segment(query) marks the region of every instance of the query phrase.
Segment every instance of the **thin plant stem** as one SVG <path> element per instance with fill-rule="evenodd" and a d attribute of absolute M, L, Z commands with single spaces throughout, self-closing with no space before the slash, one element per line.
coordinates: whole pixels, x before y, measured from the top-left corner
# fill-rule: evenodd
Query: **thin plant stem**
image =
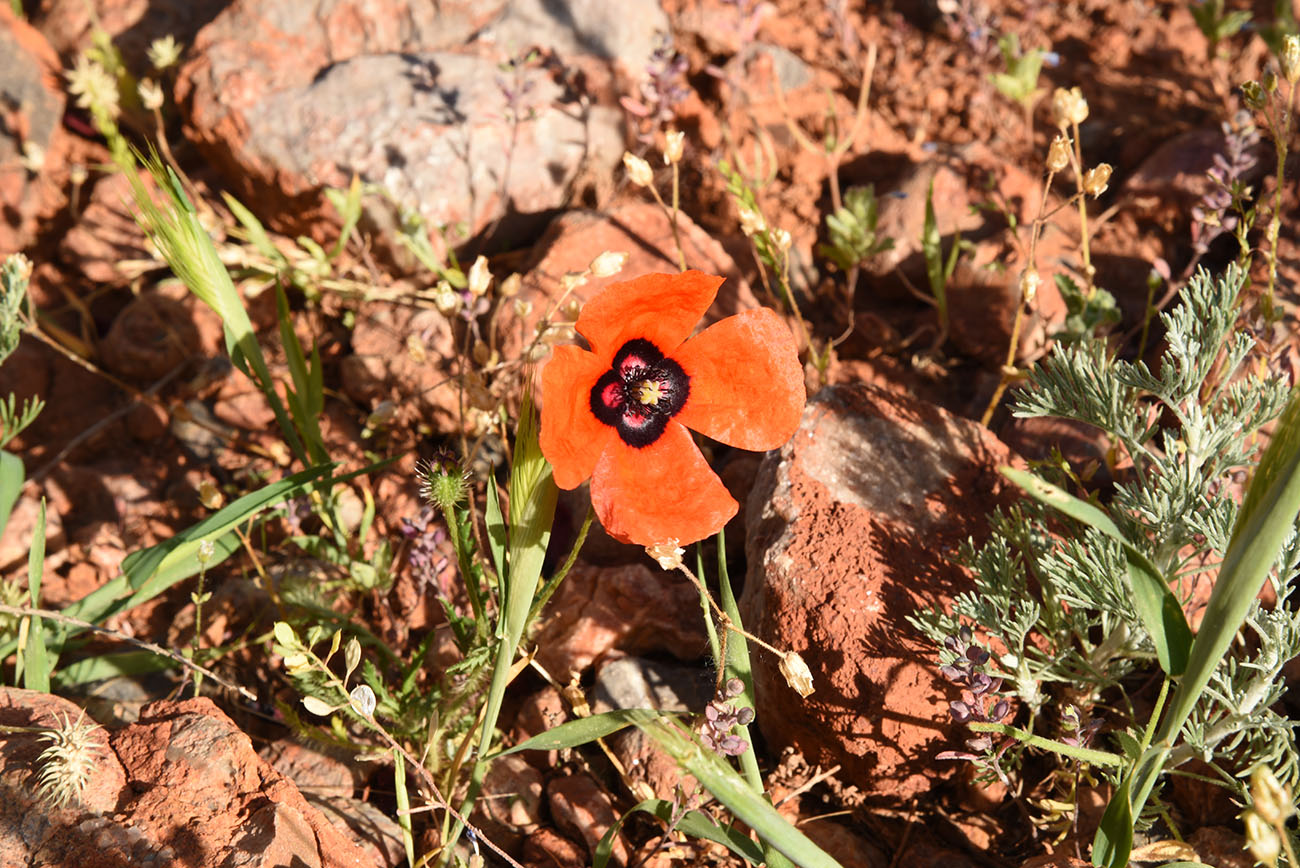
<path fill-rule="evenodd" d="M 972 721 L 966 725 L 974 732 L 995 733 L 1008 736 L 1023 744 L 1086 762 L 1092 765 L 1114 768 L 1122 767 L 1126 761 L 1124 757 L 1118 755 L 1067 744 L 1042 737 L 1010 725 L 1000 723 Z"/>
<path fill-rule="evenodd" d="M 684 272 L 687 268 L 684 250 L 682 246 L 679 231 L 680 183 L 680 170 L 679 161 L 673 161 L 672 166 L 672 188 L 671 227 L 675 245 L 678 255 L 679 270 Z"/>
<path fill-rule="evenodd" d="M 33 617 L 80 629 L 89 630 L 168 659 L 193 672 L 201 673 L 226 689 L 236 692 L 245 699 L 257 702 L 257 696 L 250 690 L 227 680 L 174 650 L 126 635 L 117 631 L 55 611 L 31 607 L 13 606 L 0 603 L 0 614 L 4 614 L 22 617 Z"/>
<path fill-rule="evenodd" d="M 749 632 L 732 620 L 719 606 L 710 594 L 702 581 L 686 565 L 682 564 L 676 568 L 687 576 L 707 600 L 720 624 L 723 628 L 755 643 L 781 658 L 787 656 L 784 652 L 753 634 Z"/>
<path fill-rule="evenodd" d="M 981 419 L 981 424 L 987 427 L 1003 395 L 1013 380 L 1020 373 L 1015 365 L 1020 333 L 1022 329 L 1026 303 L 1019 283 L 1016 292 L 1021 293 L 1014 318 L 1007 356 L 1000 374 L 999 381 Z M 1036 249 L 1045 221 L 1045 214 L 1049 192 L 1056 172 L 1049 170 L 1043 187 L 1038 214 L 1031 226 L 1031 232 L 1027 264 L 1027 269 L 1036 270 Z"/>
<path fill-rule="evenodd" d="M 1080 192 L 1078 199 L 1078 206 L 1081 228 L 1081 250 L 1082 268 L 1086 283 L 1085 296 L 1090 300 L 1095 294 L 1095 286 L 1094 282 L 1095 268 L 1091 265 L 1086 196 L 1082 195 L 1084 174 L 1078 124 L 1072 122 L 1072 160 L 1077 186 Z"/>
<path fill-rule="evenodd" d="M 1283 202 L 1283 184 L 1285 163 L 1289 149 L 1289 140 L 1291 121 L 1291 108 L 1294 98 L 1295 88 L 1288 81 L 1285 100 L 1282 105 L 1274 137 L 1277 159 L 1276 178 L 1272 209 L 1268 229 L 1269 248 L 1267 253 L 1268 269 L 1268 279 L 1266 291 L 1262 304 L 1265 319 L 1271 322 L 1275 316 L 1275 289 L 1277 269 L 1279 235 Z"/>
<path fill-rule="evenodd" d="M 662 210 L 669 221 L 678 258 L 679 271 L 687 271 L 684 249 L 681 243 L 677 217 L 677 168 L 674 164 L 674 179 L 673 206 L 670 208 L 654 185 L 650 184 L 649 189 L 653 197 Z"/>

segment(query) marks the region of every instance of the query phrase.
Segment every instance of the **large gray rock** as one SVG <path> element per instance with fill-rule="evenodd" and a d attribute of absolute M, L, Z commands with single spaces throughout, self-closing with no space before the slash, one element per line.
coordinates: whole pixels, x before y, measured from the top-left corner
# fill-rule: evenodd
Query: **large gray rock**
<path fill-rule="evenodd" d="M 632 68 L 650 55 L 649 37 L 627 23 L 640 17 L 604 4 L 513 2 L 423 4 L 402 0 L 364 4 L 342 0 L 247 2 L 240 0 L 199 33 L 191 60 L 181 71 L 176 91 L 188 114 L 190 135 L 254 210 L 280 228 L 303 231 L 332 216 L 319 195 L 324 186 L 346 186 L 353 174 L 386 189 L 397 203 L 416 209 L 432 227 L 462 225 L 471 236 L 507 213 L 530 214 L 563 206 L 581 172 L 610 172 L 622 154 L 622 114 L 611 99 L 594 100 L 576 90 L 567 70 L 596 56 L 601 64 Z M 502 63 L 536 46 L 556 62 L 503 71 Z M 653 0 L 638 1 L 663 17 Z"/>

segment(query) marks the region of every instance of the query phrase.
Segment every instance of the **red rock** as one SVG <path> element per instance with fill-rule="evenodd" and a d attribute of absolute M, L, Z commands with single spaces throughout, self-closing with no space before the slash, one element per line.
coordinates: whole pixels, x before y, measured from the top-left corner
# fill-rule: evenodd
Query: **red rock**
<path fill-rule="evenodd" d="M 368 411 L 384 400 L 391 400 L 398 410 L 390 425 L 395 428 L 426 426 L 447 433 L 460 430 L 461 406 L 457 375 L 460 370 L 453 326 L 439 311 L 373 301 L 368 307 L 364 316 L 358 316 L 352 336 L 352 354 L 341 359 L 342 390 L 350 398 Z M 472 408 L 467 400 L 466 411 Z"/>
<path fill-rule="evenodd" d="M 215 868 L 235 860 L 248 865 L 360 866 L 372 864 L 361 850 L 306 802 L 299 790 L 255 754 L 248 738 L 205 697 L 181 702 L 155 702 L 144 708 L 139 722 L 111 735 L 113 750 L 122 763 L 135 796 L 122 820 L 141 832 L 146 841 L 167 843 L 176 850 L 176 859 L 187 864 Z"/>
<path fill-rule="evenodd" d="M 95 849 L 112 850 L 111 841 L 98 832 L 98 824 L 109 825 L 105 815 L 112 815 L 131 795 L 124 769 L 110 749 L 108 735 L 101 729 L 91 733 L 91 740 L 99 746 L 94 756 L 93 769 L 81 794 L 61 808 L 53 809 L 36 794 L 36 778 L 43 767 L 37 759 L 49 744 L 34 733 L 8 733 L 0 741 L 0 865 L 30 865 L 39 852 L 42 865 L 74 864 L 88 868 L 108 868 L 124 864 L 107 854 L 99 855 Z M 76 721 L 84 714 L 78 706 L 50 694 L 5 687 L 0 689 L 0 725 L 13 726 L 62 727 L 66 721 Z"/>
<path fill-rule="evenodd" d="M 0 56 L 6 59 L 0 66 L 0 256 L 26 248 L 33 239 L 38 223 L 54 215 L 66 202 L 62 187 L 67 178 L 66 160 L 73 143 L 61 123 L 65 102 L 60 76 L 61 64 L 44 36 L 5 5 L 0 8 Z"/>
<path fill-rule="evenodd" d="M 867 796 L 897 800 L 925 793 L 945 774 L 932 758 L 954 739 L 947 706 L 951 691 L 937 672 L 937 652 L 908 627 L 903 617 L 919 608 L 942 607 L 956 593 L 971 586 L 969 575 L 950 560 L 958 545 L 968 537 L 986 534 L 986 513 L 1009 498 L 996 467 L 1012 461 L 1013 455 L 983 427 L 910 397 L 867 386 L 829 387 L 810 402 L 800 428 L 786 447 L 764 464 L 749 503 L 748 572 L 740 607 L 747 627 L 775 646 L 800 653 L 811 670 L 816 692 L 804 700 L 785 683 L 771 653 L 754 654 L 758 723 L 772 745 L 793 747 L 814 763 L 844 765 L 843 777 L 856 783 Z"/>
<path fill-rule="evenodd" d="M 182 49 L 189 45 L 200 27 L 216 15 L 228 0 L 88 0 L 43 0 L 32 20 L 60 55 L 69 59 L 91 45 L 92 33 L 96 26 L 110 35 L 116 48 L 122 52 L 128 68 L 139 74 L 156 75 L 146 55 L 151 41 L 171 35 Z"/>
<path fill-rule="evenodd" d="M 1246 849 L 1244 838 L 1232 829 L 1221 826 L 1208 826 L 1194 830 L 1187 841 L 1195 848 L 1199 861 L 1222 868 L 1252 868 L 1257 864 Z"/>
<path fill-rule="evenodd" d="M 532 766 L 522 754 L 512 754 L 493 761 L 484 782 L 481 796 L 476 803 L 474 816 L 470 819 L 488 838 L 513 855 L 518 855 L 525 838 L 537 831 L 541 822 L 543 787 L 542 773 Z"/>
<path fill-rule="evenodd" d="M 63 263 L 92 282 L 116 286 L 127 286 L 137 275 L 121 267 L 131 260 L 149 262 L 152 258 L 148 249 L 145 234 L 135 219 L 132 189 L 127 176 L 116 172 L 97 183 L 75 223 L 59 243 L 59 256 Z M 150 174 L 140 171 L 140 176 L 150 189 L 155 189 Z"/>
<path fill-rule="evenodd" d="M 0 536 L 0 570 L 7 570 L 26 563 L 33 538 L 40 507 L 39 498 L 30 494 L 19 497 Z M 45 546 L 47 558 L 64 548 L 66 543 L 60 514 L 50 509 L 46 504 Z"/>
<path fill-rule="evenodd" d="M 186 306 L 151 293 L 137 297 L 120 312 L 99 348 L 105 368 L 126 379 L 144 382 L 153 382 L 173 372 L 188 361 L 198 343 L 198 334 Z"/>
<path fill-rule="evenodd" d="M 630 655 L 664 650 L 681 659 L 694 659 L 702 654 L 707 644 L 697 589 L 684 577 L 640 564 L 599 568 L 580 563 L 574 566 L 547 607 L 536 638 L 539 662 L 560 682 L 567 682 L 571 673 L 581 673 L 599 659 L 616 649 Z"/>
<path fill-rule="evenodd" d="M 531 311 L 521 319 L 508 304 L 499 317 L 499 345 L 504 359 L 517 359 L 525 346 L 532 344 L 538 322 L 565 293 L 560 281 L 565 273 L 585 271 L 593 260 L 606 250 L 629 254 L 621 273 L 605 278 L 592 278 L 567 296 L 580 304 L 611 283 L 625 281 L 647 273 L 678 271 L 678 261 L 670 221 L 658 204 L 640 199 L 618 203 L 606 212 L 572 211 L 554 221 L 536 245 L 533 260 L 525 270 L 518 299 L 531 305 Z M 728 278 L 702 323 L 707 323 L 759 305 L 741 271 L 722 246 L 685 214 L 678 214 L 678 228 L 688 267 Z M 551 323 L 564 318 L 552 316 Z"/>
<path fill-rule="evenodd" d="M 560 725 L 570 719 L 569 706 L 554 687 L 547 686 L 525 698 L 515 713 L 511 744 L 519 744 L 527 739 Z M 540 770 L 547 770 L 556 766 L 558 751 L 526 751 L 522 755 Z"/>
<path fill-rule="evenodd" d="M 549 828 L 543 827 L 526 839 L 522 856 L 523 863 L 531 868 L 583 868 L 589 861 L 583 846 Z"/>
<path fill-rule="evenodd" d="M 591 776 L 582 771 L 574 774 L 553 779 L 547 787 L 547 795 L 552 816 L 561 831 L 585 842 L 589 854 L 593 854 L 597 845 L 608 830 L 618 819 L 609 796 Z M 614 838 L 610 860 L 612 865 L 627 865 L 628 850 L 621 833 Z"/>

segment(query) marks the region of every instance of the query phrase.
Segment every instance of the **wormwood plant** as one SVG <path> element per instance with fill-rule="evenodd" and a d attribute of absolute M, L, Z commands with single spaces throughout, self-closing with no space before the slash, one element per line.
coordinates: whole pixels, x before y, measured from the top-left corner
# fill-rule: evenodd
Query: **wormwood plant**
<path fill-rule="evenodd" d="M 1188 284 L 1180 307 L 1161 318 L 1167 331 L 1165 351 L 1158 367 L 1114 359 L 1101 338 L 1059 345 L 1016 397 L 1014 412 L 1021 417 L 1053 416 L 1093 425 L 1108 437 L 1107 465 L 1115 487 L 1104 508 L 1086 482 L 1095 468 L 1074 469 L 1058 455 L 1034 468 L 1038 475 L 1007 473 L 1037 499 L 994 514 L 988 543 L 966 546 L 962 557 L 975 575 L 975 591 L 958 595 L 951 613 L 919 612 L 910 620 L 939 645 L 945 674 L 978 695 L 980 712 L 995 698 L 1020 700 L 1023 726 L 1008 727 L 999 715 L 973 715 L 968 696 L 952 710 L 981 733 L 969 754 L 989 775 L 1012 779 L 1026 743 L 1060 755 L 1057 795 L 1072 800 L 1074 785 L 1097 774 L 1121 787 L 1111 808 L 1132 810 L 1128 818 L 1108 818 L 1110 840 L 1093 851 L 1098 864 L 1125 864 L 1127 852 L 1116 829 L 1128 824 L 1127 841 L 1158 775 L 1199 759 L 1208 764 L 1210 779 L 1243 800 L 1251 769 L 1267 766 L 1288 786 L 1300 781 L 1295 726 L 1273 708 L 1281 695 L 1280 668 L 1300 652 L 1300 616 L 1292 594 L 1300 583 L 1300 538 L 1285 504 L 1272 511 L 1288 528 L 1264 558 L 1253 586 L 1241 578 L 1241 550 L 1253 540 L 1244 519 L 1258 518 L 1259 508 L 1243 509 L 1231 492 L 1258 460 L 1259 428 L 1282 413 L 1289 390 L 1251 360 L 1252 337 L 1236 327 L 1238 297 L 1247 273 L 1234 264 L 1217 280 L 1200 270 Z M 1217 576 L 1217 585 L 1195 643 L 1181 611 L 1199 585 Z M 1149 722 L 1141 719 L 1132 694 L 1156 663 L 1166 673 Z M 1085 748 L 1085 736 L 1098 729 L 1114 753 Z M 1266 573 L 1277 604 L 1264 605 L 1254 596 Z M 1292 411 L 1273 436 L 1289 443 Z M 1222 615 L 1228 592 L 1242 615 Z M 1177 683 L 1174 699 L 1165 710 L 1166 694 Z M 1239 635 L 1232 654 L 1223 657 L 1234 635 Z"/>

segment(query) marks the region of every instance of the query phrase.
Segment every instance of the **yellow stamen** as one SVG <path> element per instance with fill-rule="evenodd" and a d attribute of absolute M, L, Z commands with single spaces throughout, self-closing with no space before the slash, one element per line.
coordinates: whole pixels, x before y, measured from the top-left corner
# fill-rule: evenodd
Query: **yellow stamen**
<path fill-rule="evenodd" d="M 645 405 L 656 406 L 664 395 L 664 392 L 659 381 L 647 380 L 640 384 L 638 396 L 641 403 Z"/>

